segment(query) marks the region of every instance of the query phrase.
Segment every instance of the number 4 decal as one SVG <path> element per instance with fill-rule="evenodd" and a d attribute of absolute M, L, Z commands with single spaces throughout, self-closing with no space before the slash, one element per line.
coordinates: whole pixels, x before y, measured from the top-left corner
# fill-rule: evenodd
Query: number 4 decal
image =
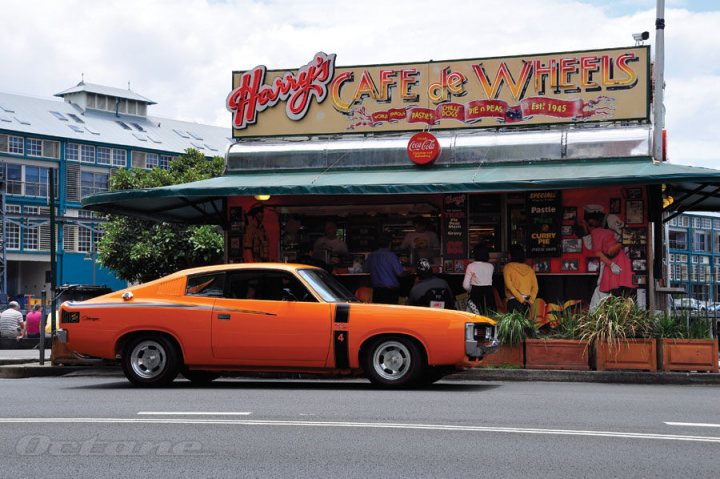
<path fill-rule="evenodd" d="M 340 333 L 337 337 L 337 341 L 342 342 L 345 340 L 344 333 Z"/>

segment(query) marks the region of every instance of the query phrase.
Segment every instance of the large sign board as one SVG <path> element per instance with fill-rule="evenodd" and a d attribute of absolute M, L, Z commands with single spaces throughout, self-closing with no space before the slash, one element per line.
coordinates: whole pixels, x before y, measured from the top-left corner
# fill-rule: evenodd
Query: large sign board
<path fill-rule="evenodd" d="M 227 97 L 226 107 L 232 112 L 234 137 L 251 137 L 423 130 L 429 128 L 437 129 L 497 127 L 627 120 L 649 120 L 649 46 L 615 49 L 466 60 L 436 61 L 424 63 L 346 67 L 336 67 L 336 55 L 319 52 L 305 65 L 294 71 L 268 70 L 262 65 L 251 70 L 233 72 L 232 90 Z"/>

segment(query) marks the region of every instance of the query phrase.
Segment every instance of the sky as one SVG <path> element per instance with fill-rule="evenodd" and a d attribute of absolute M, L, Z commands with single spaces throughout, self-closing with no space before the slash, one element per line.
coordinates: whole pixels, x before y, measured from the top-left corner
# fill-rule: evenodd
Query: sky
<path fill-rule="evenodd" d="M 632 33 L 649 31 L 654 53 L 656 0 L 455 0 L 451 2 L 416 0 L 3 0 L 3 26 L 0 30 L 2 68 L 0 91 L 46 98 L 77 84 L 83 78 L 88 82 L 131 89 L 159 103 L 149 108 L 150 115 L 230 127 L 231 119 L 224 102 L 230 90 L 231 72 L 265 64 L 269 69 L 295 69 L 307 63 L 317 50 L 337 54 L 337 66 L 485 57 L 633 46 Z M 717 147 L 720 104 L 720 0 L 665 0 L 666 89 L 665 101 L 669 159 L 672 163 L 720 168 L 720 152 Z"/>

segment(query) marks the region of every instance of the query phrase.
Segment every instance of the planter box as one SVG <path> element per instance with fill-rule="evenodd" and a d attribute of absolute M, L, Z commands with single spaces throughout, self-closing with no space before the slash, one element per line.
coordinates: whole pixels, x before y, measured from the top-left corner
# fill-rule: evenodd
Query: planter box
<path fill-rule="evenodd" d="M 662 362 L 662 369 L 666 371 L 695 371 L 718 372 L 718 340 L 680 339 L 660 339 L 660 347 Z"/>
<path fill-rule="evenodd" d="M 484 357 L 480 362 L 477 367 L 496 366 L 515 366 L 521 368 L 524 366 L 524 357 L 523 344 L 512 346 L 502 345 L 498 348 L 497 352 Z"/>
<path fill-rule="evenodd" d="M 610 369 L 629 369 L 636 370 L 657 371 L 657 352 L 655 339 L 628 339 L 618 344 L 614 349 L 609 350 L 606 342 L 597 343 L 595 347 L 596 357 L 596 368 L 598 371 Z"/>
<path fill-rule="evenodd" d="M 552 339 L 527 339 L 525 342 L 525 368 L 530 369 L 577 370 L 590 370 L 589 354 L 586 341 L 574 340 Z"/>

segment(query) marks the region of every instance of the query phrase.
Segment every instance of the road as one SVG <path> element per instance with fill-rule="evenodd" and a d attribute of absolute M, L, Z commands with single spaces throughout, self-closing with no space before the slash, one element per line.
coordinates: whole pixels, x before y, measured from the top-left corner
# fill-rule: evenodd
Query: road
<path fill-rule="evenodd" d="M 204 388 L 177 381 L 172 388 L 160 390 L 134 390 L 123 378 L 111 376 L 0 380 L 0 476 L 5 477 L 311 477 L 678 477 L 707 478 L 720 476 L 720 390 L 713 386 L 652 386 L 572 383 L 444 382 L 418 391 L 378 391 L 362 380 L 322 381 L 222 380 Z"/>

